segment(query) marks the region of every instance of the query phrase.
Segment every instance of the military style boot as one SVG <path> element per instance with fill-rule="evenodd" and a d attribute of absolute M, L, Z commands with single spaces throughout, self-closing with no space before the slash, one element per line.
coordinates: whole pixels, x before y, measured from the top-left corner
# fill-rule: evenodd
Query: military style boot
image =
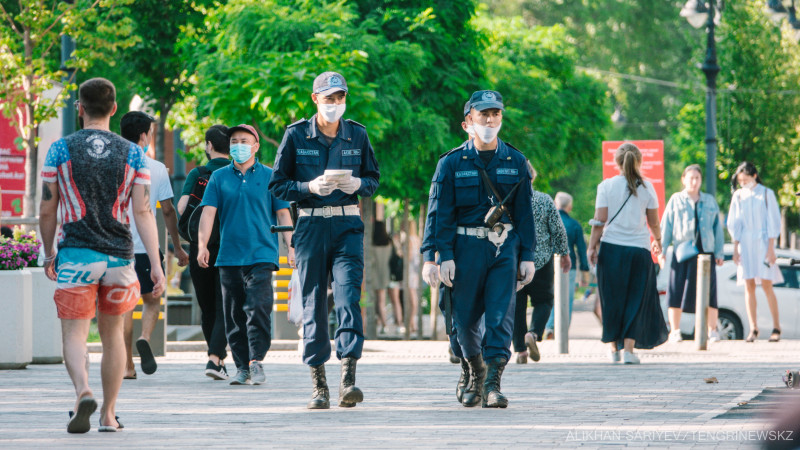
<path fill-rule="evenodd" d="M 501 377 L 508 360 L 501 358 L 496 358 L 488 362 L 488 368 L 484 387 L 485 397 L 484 396 L 482 407 L 487 408 L 506 408 L 508 405 L 508 400 L 500 391 Z"/>
<path fill-rule="evenodd" d="M 355 386 L 356 372 L 356 367 L 357 359 L 350 357 L 342 358 L 342 363 L 341 382 L 339 390 L 339 407 L 354 407 L 358 403 L 363 402 L 363 394 L 361 390 Z"/>
<path fill-rule="evenodd" d="M 465 358 L 459 358 L 461 366 L 461 374 L 458 382 L 456 391 L 458 402 L 461 403 L 463 396 L 465 392 L 468 388 L 470 379 L 470 368 L 469 364 Z"/>
<path fill-rule="evenodd" d="M 326 378 L 326 374 L 324 364 L 316 366 L 310 366 L 312 382 L 313 384 L 312 398 L 307 405 L 308 409 L 330 409 L 330 396 Z"/>
<path fill-rule="evenodd" d="M 466 407 L 473 407 L 481 404 L 483 396 L 484 384 L 487 370 L 480 353 L 468 359 L 468 364 L 471 371 L 471 377 L 470 382 L 462 397 L 462 404 Z"/>

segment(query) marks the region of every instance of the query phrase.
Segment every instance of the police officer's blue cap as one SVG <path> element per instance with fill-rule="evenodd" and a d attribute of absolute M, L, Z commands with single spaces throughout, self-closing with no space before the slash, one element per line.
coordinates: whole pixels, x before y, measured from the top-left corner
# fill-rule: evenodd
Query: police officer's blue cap
<path fill-rule="evenodd" d="M 348 90 L 345 78 L 340 73 L 329 71 L 321 74 L 316 77 L 313 84 L 313 93 L 325 96 L 341 91 L 347 92 Z"/>
<path fill-rule="evenodd" d="M 469 113 L 471 109 L 471 103 L 469 99 L 465 104 L 464 107 L 464 117 L 465 117 L 470 114 Z"/>
<path fill-rule="evenodd" d="M 477 91 L 473 93 L 470 99 L 470 109 L 474 108 L 479 111 L 482 111 L 488 109 L 497 109 L 504 110 L 504 107 L 501 94 L 499 92 L 491 90 L 483 90 L 481 91 Z"/>

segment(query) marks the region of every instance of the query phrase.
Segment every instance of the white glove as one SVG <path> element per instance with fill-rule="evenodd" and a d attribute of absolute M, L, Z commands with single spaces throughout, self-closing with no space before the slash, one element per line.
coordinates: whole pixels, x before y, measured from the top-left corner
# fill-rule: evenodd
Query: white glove
<path fill-rule="evenodd" d="M 314 194 L 321 196 L 326 196 L 331 194 L 336 188 L 336 184 L 330 181 L 326 181 L 324 175 L 322 175 L 309 182 L 309 191 Z"/>
<path fill-rule="evenodd" d="M 533 279 L 535 272 L 535 267 L 533 261 L 524 261 L 520 263 L 519 268 L 520 274 L 522 278 L 519 283 L 523 286 L 529 284 Z"/>
<path fill-rule="evenodd" d="M 441 263 L 440 268 L 440 279 L 445 285 L 449 287 L 454 287 L 452 282 L 454 278 L 456 266 L 453 260 L 449 260 Z"/>
<path fill-rule="evenodd" d="M 439 275 L 439 267 L 435 264 L 427 263 L 423 265 L 422 273 L 422 277 L 425 282 L 434 289 L 438 288 L 439 282 L 440 282 Z"/>
<path fill-rule="evenodd" d="M 360 178 L 351 176 L 347 181 L 342 182 L 337 185 L 337 188 L 349 195 L 351 195 L 357 191 L 361 186 L 362 182 Z"/>

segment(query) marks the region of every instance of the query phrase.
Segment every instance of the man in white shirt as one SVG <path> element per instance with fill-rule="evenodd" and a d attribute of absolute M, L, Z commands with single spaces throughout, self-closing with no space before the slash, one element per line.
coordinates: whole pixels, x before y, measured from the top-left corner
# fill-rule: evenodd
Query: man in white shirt
<path fill-rule="evenodd" d="M 138 111 L 131 111 L 121 118 L 121 133 L 124 138 L 135 143 L 144 149 L 151 178 L 150 193 L 151 210 L 155 216 L 157 205 L 160 201 L 162 211 L 167 228 L 171 237 L 179 265 L 184 266 L 188 264 L 188 255 L 181 246 L 177 228 L 177 215 L 172 203 L 173 193 L 167 169 L 164 164 L 153 159 L 155 152 L 152 146 L 154 131 L 153 124 L 156 120 L 148 114 Z M 142 371 L 147 375 L 156 372 L 157 366 L 149 341 L 158 319 L 160 311 L 160 297 L 153 297 L 153 284 L 150 278 L 151 265 L 140 237 L 132 220 L 131 231 L 133 239 L 135 259 L 135 270 L 140 284 L 143 303 L 141 324 L 142 333 L 136 343 L 141 360 Z M 126 314 L 124 331 L 127 359 L 125 379 L 137 379 L 132 357 L 132 337 L 133 331 L 132 320 L 133 310 Z"/>

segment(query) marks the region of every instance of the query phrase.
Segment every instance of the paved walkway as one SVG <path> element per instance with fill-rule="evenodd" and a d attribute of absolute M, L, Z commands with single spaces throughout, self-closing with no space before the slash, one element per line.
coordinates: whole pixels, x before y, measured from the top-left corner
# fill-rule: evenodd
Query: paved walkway
<path fill-rule="evenodd" d="M 459 367 L 448 362 L 446 342 L 369 341 L 358 369 L 358 384 L 365 393 L 366 402 L 353 409 L 305 410 L 310 394 L 310 376 L 297 351 L 273 351 L 264 362 L 267 384 L 260 386 L 233 386 L 204 377 L 205 354 L 198 352 L 172 352 L 160 361 L 155 375 L 124 382 L 117 409 L 126 430 L 116 434 L 95 432 L 99 414 L 93 416 L 93 431 L 85 435 L 68 435 L 65 430 L 67 411 L 73 405 L 73 392 L 63 365 L 34 365 L 23 371 L 0 371 L 0 446 L 27 447 L 275 447 L 281 448 L 332 447 L 382 448 L 404 447 L 447 448 L 473 447 L 536 448 L 559 447 L 604 448 L 624 446 L 751 448 L 757 445 L 755 432 L 769 426 L 766 418 L 722 414 L 757 395 L 765 388 L 781 387 L 780 374 L 787 368 L 800 369 L 800 341 L 766 342 L 721 342 L 706 352 L 695 351 L 693 342 L 664 345 L 654 351 L 641 351 L 641 366 L 610 365 L 607 361 L 606 346 L 593 339 L 572 340 L 569 355 L 557 355 L 553 341 L 542 343 L 542 362 L 508 366 L 503 379 L 503 392 L 511 399 L 508 410 L 468 409 L 456 403 L 454 389 Z M 100 398 L 99 354 L 92 354 L 91 384 Z M 327 364 L 333 395 L 338 395 L 338 364 Z M 716 385 L 703 382 L 709 376 L 718 378 Z"/>

